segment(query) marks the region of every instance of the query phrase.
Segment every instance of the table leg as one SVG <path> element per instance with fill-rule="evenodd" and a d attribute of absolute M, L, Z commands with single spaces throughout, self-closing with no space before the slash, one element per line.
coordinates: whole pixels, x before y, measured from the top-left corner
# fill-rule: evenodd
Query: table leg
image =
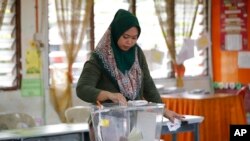
<path fill-rule="evenodd" d="M 194 134 L 194 141 L 199 141 L 199 124 L 195 124 L 194 127 L 194 132 L 193 130 Z"/>
<path fill-rule="evenodd" d="M 173 133 L 172 136 L 172 141 L 177 141 L 177 133 Z"/>
<path fill-rule="evenodd" d="M 90 136 L 89 133 L 90 132 L 84 132 L 83 135 L 83 141 L 90 141 L 90 137 L 88 136 Z"/>

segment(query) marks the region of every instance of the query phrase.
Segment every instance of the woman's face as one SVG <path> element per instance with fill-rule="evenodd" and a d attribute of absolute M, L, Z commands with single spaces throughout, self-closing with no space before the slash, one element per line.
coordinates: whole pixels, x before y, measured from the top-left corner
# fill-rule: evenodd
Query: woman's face
<path fill-rule="evenodd" d="M 136 44 L 138 37 L 138 29 L 135 27 L 131 27 L 131 28 L 124 32 L 118 40 L 117 45 L 118 43 L 119 48 L 124 51 L 127 51 Z"/>

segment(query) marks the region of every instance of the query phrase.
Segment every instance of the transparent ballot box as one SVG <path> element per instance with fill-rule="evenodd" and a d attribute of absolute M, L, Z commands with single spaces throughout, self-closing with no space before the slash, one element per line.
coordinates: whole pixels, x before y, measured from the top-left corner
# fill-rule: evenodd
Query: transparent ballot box
<path fill-rule="evenodd" d="M 121 106 L 113 104 L 103 105 L 102 108 L 96 106 L 92 108 L 91 115 L 92 122 L 95 134 L 95 140 L 98 141 L 159 141 L 160 139 L 162 125 L 164 106 L 164 104 L 154 103 L 148 103 L 143 105 L 137 105 Z"/>

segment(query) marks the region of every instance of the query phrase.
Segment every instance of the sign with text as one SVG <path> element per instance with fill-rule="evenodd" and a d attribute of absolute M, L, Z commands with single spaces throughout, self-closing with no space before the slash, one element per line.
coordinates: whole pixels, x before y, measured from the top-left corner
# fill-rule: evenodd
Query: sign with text
<path fill-rule="evenodd" d="M 43 83 L 41 79 L 35 78 L 24 78 L 22 79 L 21 94 L 23 96 L 42 96 L 43 92 Z"/>
<path fill-rule="evenodd" d="M 223 50 L 236 51 L 248 50 L 247 49 L 247 8 L 248 0 L 221 0 L 221 16 L 220 20 L 221 26 L 221 46 Z"/>

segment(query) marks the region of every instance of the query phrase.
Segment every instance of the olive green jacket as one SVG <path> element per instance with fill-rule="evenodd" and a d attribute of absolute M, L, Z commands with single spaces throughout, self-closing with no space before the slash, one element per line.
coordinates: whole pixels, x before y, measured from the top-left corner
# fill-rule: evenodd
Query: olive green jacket
<path fill-rule="evenodd" d="M 76 90 L 77 96 L 81 99 L 86 102 L 92 103 L 96 103 L 96 101 L 97 97 L 101 90 L 104 90 L 112 92 L 119 92 L 119 88 L 117 82 L 112 81 L 111 79 L 106 73 L 101 66 L 99 60 L 92 54 L 89 60 L 85 63 L 81 74 L 77 84 Z M 135 100 L 144 99 L 150 102 L 161 103 L 162 103 L 162 101 L 159 92 L 158 92 L 156 87 L 150 74 L 147 64 L 146 59 L 140 47 L 138 47 L 138 57 L 139 63 L 141 67 L 142 73 L 142 83 L 139 95 L 135 98 L 137 99 Z M 111 101 L 106 101 L 109 102 Z"/>

